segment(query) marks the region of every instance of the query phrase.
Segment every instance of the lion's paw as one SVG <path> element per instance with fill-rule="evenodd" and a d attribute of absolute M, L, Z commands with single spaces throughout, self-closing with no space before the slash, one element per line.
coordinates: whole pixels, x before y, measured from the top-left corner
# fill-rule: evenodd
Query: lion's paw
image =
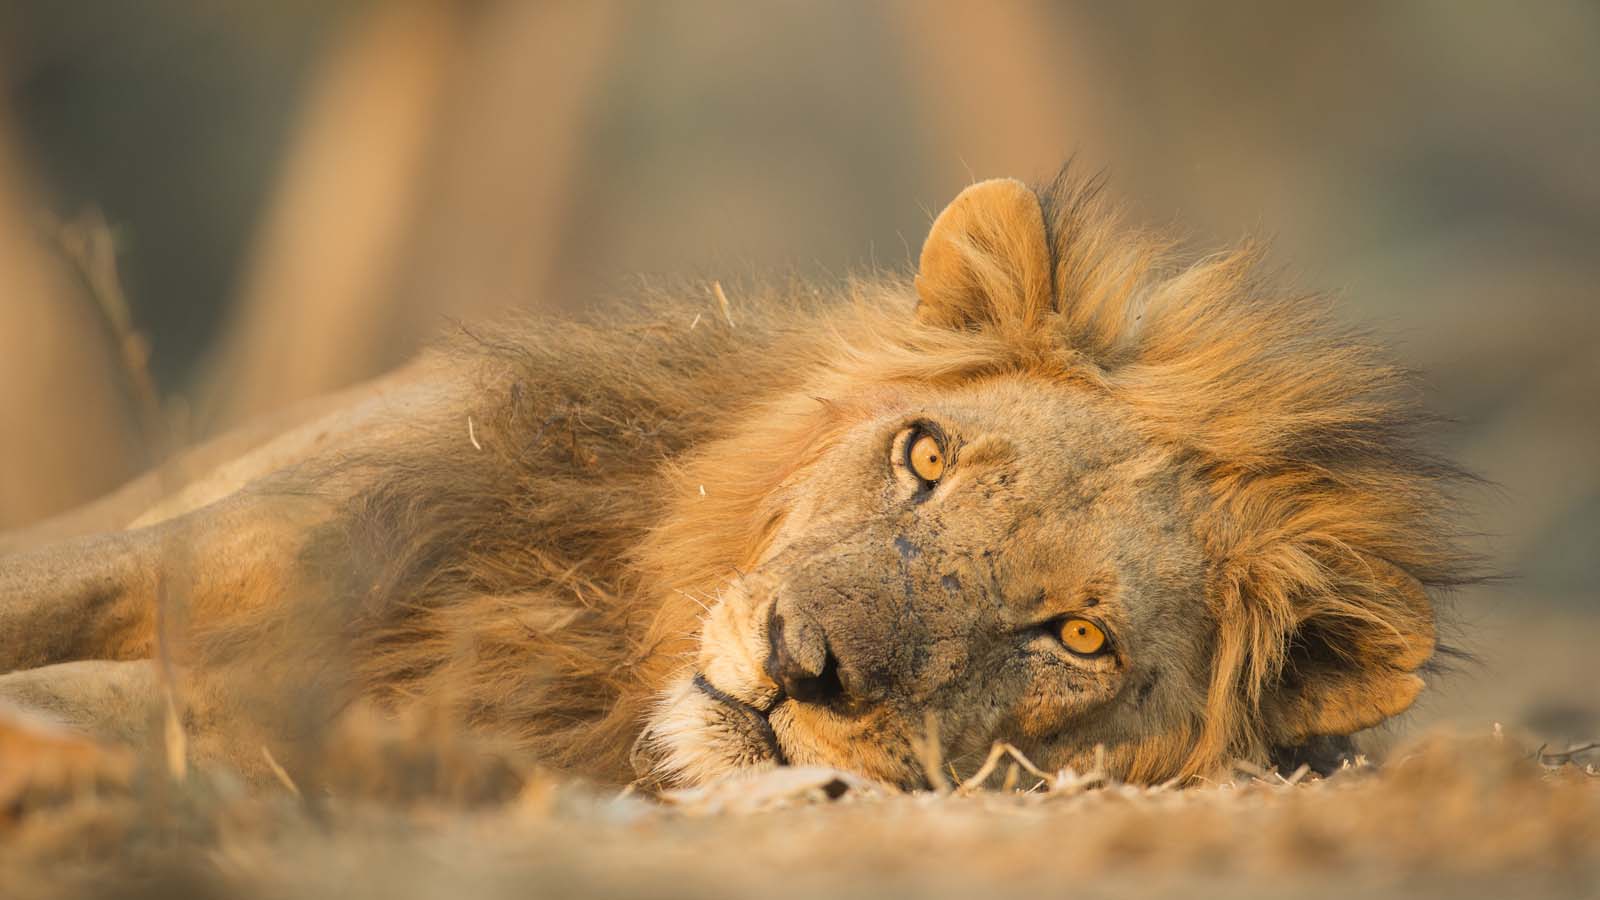
<path fill-rule="evenodd" d="M 126 791 L 136 765 L 131 753 L 101 743 L 46 718 L 13 707 L 0 705 L 0 833 L 15 826 L 34 813 L 70 803 L 78 798 Z"/>

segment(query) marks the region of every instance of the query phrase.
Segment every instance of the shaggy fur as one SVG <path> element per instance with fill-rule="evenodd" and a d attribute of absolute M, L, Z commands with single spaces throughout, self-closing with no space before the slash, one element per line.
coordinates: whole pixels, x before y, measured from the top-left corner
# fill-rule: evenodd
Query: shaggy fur
<path fill-rule="evenodd" d="M 1053 298 L 1038 315 L 1001 315 L 957 329 L 907 324 L 916 294 L 899 277 L 856 282 L 836 298 L 800 286 L 738 294 L 727 313 L 696 291 L 578 323 L 464 335 L 439 352 L 478 382 L 479 406 L 461 410 L 459 431 L 421 434 L 400 453 L 341 465 L 370 468 L 375 480 L 316 542 L 343 578 L 337 615 L 361 690 L 385 703 L 444 702 L 469 723 L 495 731 L 553 765 L 615 780 L 630 777 L 626 754 L 655 693 L 692 650 L 704 599 L 757 555 L 773 524 L 759 513 L 764 498 L 820 444 L 827 419 L 793 401 L 795 390 L 824 383 L 952 383 L 1010 370 L 1043 373 L 1118 400 L 1141 432 L 1191 459 L 1210 487 L 1196 522 L 1208 555 L 1209 604 L 1220 626 L 1201 731 L 1160 750 L 1160 763 L 1126 761 L 1136 775 L 1201 772 L 1230 756 L 1264 759 L 1271 746 L 1308 735 L 1274 732 L 1261 713 L 1272 687 L 1357 653 L 1409 675 L 1433 652 L 1406 643 L 1430 611 L 1405 585 L 1444 586 L 1461 581 L 1468 568 L 1448 529 L 1448 489 L 1458 473 L 1423 450 L 1407 378 L 1360 336 L 1334 324 L 1320 298 L 1280 295 L 1260 279 L 1252 248 L 1184 265 L 1160 241 L 1119 228 L 1093 186 L 1062 178 L 1040 191 L 1053 265 L 1053 285 L 1015 283 L 990 247 L 968 246 L 967 257 L 996 309 L 1034 310 L 1033 292 Z M 212 635 L 217 660 L 255 646 L 272 623 L 232 620 Z M 316 607 L 328 602 L 322 590 L 305 589 Z"/>
<path fill-rule="evenodd" d="M 1209 646 L 1210 680 L 1191 725 L 1137 746 L 1111 749 L 1113 774 L 1145 782 L 1205 772 L 1233 756 L 1265 762 L 1276 749 L 1367 727 L 1407 708 L 1421 685 L 1416 674 L 1435 653 L 1433 605 L 1425 592 L 1463 581 L 1471 570 L 1449 525 L 1456 471 L 1424 450 L 1410 381 L 1362 336 L 1335 324 L 1321 298 L 1282 294 L 1259 276 L 1259 253 L 1249 248 L 1190 263 L 1177 258 L 1163 241 L 1120 227 L 1097 187 L 1063 177 L 1037 191 L 994 186 L 925 255 L 919 281 L 889 275 L 853 282 L 835 296 L 796 283 L 762 290 L 669 293 L 583 321 L 464 333 L 435 352 L 434 365 L 471 388 L 449 394 L 461 407 L 378 448 L 305 463 L 256 490 L 338 507 L 314 533 L 280 602 L 257 602 L 196 624 L 202 692 L 292 699 L 294 720 L 274 724 L 278 736 L 314 733 L 325 718 L 362 699 L 386 708 L 433 707 L 555 767 L 617 782 L 635 775 L 628 756 L 665 684 L 692 662 L 705 609 L 733 575 L 754 565 L 780 525 L 770 499 L 788 477 L 812 464 L 850 419 L 833 400 L 872 386 L 954 386 L 1018 372 L 1116 404 L 1135 433 L 1181 464 L 1189 487 L 1183 499 L 1205 557 L 1205 604 L 1218 629 Z M 1017 266 L 1042 227 L 1047 268 Z"/>

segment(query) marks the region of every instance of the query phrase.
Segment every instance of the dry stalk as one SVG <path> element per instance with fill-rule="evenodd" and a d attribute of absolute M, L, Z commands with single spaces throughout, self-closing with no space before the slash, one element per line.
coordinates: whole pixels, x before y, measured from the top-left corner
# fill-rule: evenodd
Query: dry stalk
<path fill-rule="evenodd" d="M 1002 782 L 1000 789 L 1002 793 L 1011 793 L 1015 790 L 1020 777 L 1020 768 L 1016 762 L 1013 761 L 1008 764 L 1007 770 Z"/>
<path fill-rule="evenodd" d="M 1007 754 L 1028 773 L 1041 781 L 1048 787 L 1054 786 L 1055 777 L 1045 772 L 1038 767 L 1021 751 L 1010 743 L 1004 743 L 1003 746 Z"/>
<path fill-rule="evenodd" d="M 1286 778 L 1279 773 L 1279 777 L 1286 786 L 1295 786 L 1310 773 L 1310 764 L 1303 763 L 1290 775 Z"/>
<path fill-rule="evenodd" d="M 1571 747 L 1564 751 L 1546 753 L 1547 744 L 1541 744 L 1534 756 L 1540 764 L 1547 767 L 1555 768 L 1574 762 L 1577 756 L 1600 748 L 1600 740 Z"/>
<path fill-rule="evenodd" d="M 994 742 L 984 762 L 972 776 L 959 784 L 956 790 L 963 795 L 981 788 L 997 767 L 1001 759 L 1005 756 L 1008 745 L 1003 742 Z"/>
<path fill-rule="evenodd" d="M 712 281 L 712 291 L 727 322 L 730 328 L 735 327 L 733 319 L 731 315 L 731 305 L 723 288 L 720 281 Z"/>
<path fill-rule="evenodd" d="M 949 794 L 952 788 L 946 779 L 943 769 L 942 749 L 937 718 L 930 710 L 925 716 L 924 738 L 920 739 L 913 739 L 913 744 L 932 790 L 941 795 Z"/>
<path fill-rule="evenodd" d="M 170 418 L 163 414 L 159 393 L 149 369 L 150 343 L 134 328 L 131 310 L 117 272 L 115 242 L 102 216 L 90 212 L 75 222 L 55 229 L 57 246 L 101 316 L 117 347 L 120 361 L 146 446 L 146 453 L 157 462 L 156 472 L 163 494 L 175 493 L 183 484 L 182 473 L 175 469 L 179 442 Z M 181 782 L 187 775 L 187 738 L 182 725 L 182 710 L 172 658 L 174 606 L 184 598 L 176 598 L 167 571 L 185 571 L 178 567 L 163 567 L 157 593 L 155 655 L 162 699 L 162 726 L 164 761 L 168 776 Z M 188 548 L 179 529 L 163 544 L 171 556 L 186 556 Z"/>
<path fill-rule="evenodd" d="M 1002 760 L 1010 759 L 1000 790 L 1004 792 L 1014 791 L 1024 770 L 1038 781 L 1027 793 L 1032 793 L 1043 787 L 1048 794 L 1070 794 L 1107 783 L 1111 780 L 1105 773 L 1104 748 L 1097 748 L 1095 768 L 1082 776 L 1069 768 L 1053 773 L 1047 772 L 1035 764 L 1018 748 L 1007 742 L 995 742 L 981 767 L 972 776 L 960 784 L 957 790 L 962 793 L 969 793 L 980 788 L 992 775 Z"/>
<path fill-rule="evenodd" d="M 297 798 L 302 796 L 301 792 L 290 776 L 282 767 L 266 745 L 261 745 L 261 751 L 262 755 L 270 771 L 278 782 Z"/>
<path fill-rule="evenodd" d="M 1275 773 L 1270 773 L 1266 770 L 1246 760 L 1239 759 L 1232 762 L 1232 767 L 1235 771 L 1246 775 L 1253 781 L 1272 783 Z"/>
<path fill-rule="evenodd" d="M 56 228 L 58 248 L 78 277 L 117 346 L 118 357 L 128 381 L 128 387 L 147 440 L 156 441 L 162 436 L 159 394 L 149 370 L 150 346 L 148 340 L 134 327 L 131 311 L 117 273 L 114 241 L 109 228 L 99 213 L 90 211 L 76 221 Z"/>

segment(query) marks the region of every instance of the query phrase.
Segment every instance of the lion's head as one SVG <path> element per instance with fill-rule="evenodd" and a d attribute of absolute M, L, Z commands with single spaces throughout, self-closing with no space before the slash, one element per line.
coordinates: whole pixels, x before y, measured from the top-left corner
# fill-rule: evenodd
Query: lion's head
<path fill-rule="evenodd" d="M 1085 766 L 1098 755 L 1116 775 L 1144 782 L 1200 773 L 1232 756 L 1263 758 L 1273 749 L 1368 728 L 1408 708 L 1423 684 L 1417 673 L 1435 652 L 1434 612 L 1423 586 L 1450 582 L 1461 563 L 1439 522 L 1450 470 L 1416 448 L 1402 377 L 1308 301 L 1270 296 L 1254 279 L 1249 251 L 1177 268 L 1151 240 L 1116 232 L 1091 191 L 1059 184 L 1039 194 L 1012 180 L 971 186 L 933 223 L 912 292 L 893 282 L 860 291 L 854 315 L 797 360 L 796 390 L 746 412 L 723 438 L 702 449 L 677 473 L 684 492 L 645 555 L 693 564 L 674 589 L 705 603 L 697 650 L 660 699 L 638 746 L 643 763 L 668 779 L 687 782 L 779 762 L 834 765 L 900 784 L 924 782 L 920 742 L 936 737 L 944 758 L 970 772 L 995 740 L 1008 740 L 1044 767 Z"/>

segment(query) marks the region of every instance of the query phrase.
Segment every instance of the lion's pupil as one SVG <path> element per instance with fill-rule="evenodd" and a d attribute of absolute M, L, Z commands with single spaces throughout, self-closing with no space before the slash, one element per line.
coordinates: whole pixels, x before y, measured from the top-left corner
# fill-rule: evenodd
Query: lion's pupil
<path fill-rule="evenodd" d="M 906 458 L 911 468 L 917 476 L 928 482 L 937 481 L 943 473 L 942 449 L 935 438 L 923 433 L 915 439 Z"/>

